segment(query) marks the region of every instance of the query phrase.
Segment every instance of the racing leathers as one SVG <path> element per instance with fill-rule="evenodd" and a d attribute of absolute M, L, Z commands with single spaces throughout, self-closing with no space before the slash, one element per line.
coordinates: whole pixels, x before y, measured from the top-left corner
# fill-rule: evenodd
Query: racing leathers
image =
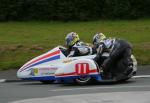
<path fill-rule="evenodd" d="M 71 48 L 70 47 L 69 53 L 67 57 L 71 57 L 80 56 L 91 55 L 96 53 L 96 50 L 92 48 L 92 47 L 85 43 L 81 41 L 76 42 Z"/>
<path fill-rule="evenodd" d="M 130 43 L 124 40 L 116 39 L 105 39 L 104 42 L 100 43 L 100 44 L 97 51 L 97 56 L 93 59 L 102 67 L 103 71 L 104 78 L 109 78 L 109 79 L 115 76 L 116 77 L 120 78 L 118 74 L 121 73 L 121 74 L 123 73 L 127 75 L 131 71 L 132 67 L 130 67 L 134 64 L 132 64 L 131 55 L 131 51 L 132 47 Z M 109 54 L 110 54 L 108 58 L 106 58 L 102 63 L 101 59 L 103 51 L 104 52 L 109 52 Z"/>

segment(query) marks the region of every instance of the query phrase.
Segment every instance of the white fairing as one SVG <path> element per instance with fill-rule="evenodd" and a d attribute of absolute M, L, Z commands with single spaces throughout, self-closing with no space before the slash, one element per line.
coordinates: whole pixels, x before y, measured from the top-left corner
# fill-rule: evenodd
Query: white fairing
<path fill-rule="evenodd" d="M 63 66 L 56 71 L 55 74 L 56 77 L 61 77 L 72 76 L 76 76 L 88 74 L 88 75 L 93 74 L 98 74 L 97 69 L 97 67 L 93 60 L 89 59 L 81 58 L 83 59 L 75 60 L 73 61 L 68 63 L 68 64 Z"/>
<path fill-rule="evenodd" d="M 90 59 L 95 57 L 95 55 L 84 56 L 76 57 L 69 57 L 69 58 L 64 55 L 60 49 L 61 48 L 65 49 L 65 48 L 61 46 L 59 46 L 55 47 L 55 48 L 51 50 L 46 53 L 34 58 L 25 64 L 18 70 L 17 75 L 18 78 L 27 78 L 38 77 L 53 76 L 54 78 L 54 74 L 58 68 L 60 68 L 64 65 L 71 61 L 81 58 L 90 58 Z"/>

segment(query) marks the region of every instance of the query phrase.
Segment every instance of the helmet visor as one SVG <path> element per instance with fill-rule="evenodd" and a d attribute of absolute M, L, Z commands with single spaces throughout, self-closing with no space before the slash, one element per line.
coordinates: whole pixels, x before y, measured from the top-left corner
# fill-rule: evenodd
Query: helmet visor
<path fill-rule="evenodd" d="M 66 46 L 72 46 L 72 40 L 74 39 L 70 38 L 67 38 L 66 41 Z"/>

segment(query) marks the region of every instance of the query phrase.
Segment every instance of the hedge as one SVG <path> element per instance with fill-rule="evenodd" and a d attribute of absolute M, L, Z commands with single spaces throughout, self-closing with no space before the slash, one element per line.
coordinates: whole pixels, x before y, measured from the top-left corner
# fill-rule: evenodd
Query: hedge
<path fill-rule="evenodd" d="M 32 20 L 60 20 L 64 21 L 73 20 L 88 20 L 107 19 L 134 19 L 146 17 L 150 17 L 150 0 L 0 0 L 0 21 L 6 21 L 13 20 L 17 21 Z"/>

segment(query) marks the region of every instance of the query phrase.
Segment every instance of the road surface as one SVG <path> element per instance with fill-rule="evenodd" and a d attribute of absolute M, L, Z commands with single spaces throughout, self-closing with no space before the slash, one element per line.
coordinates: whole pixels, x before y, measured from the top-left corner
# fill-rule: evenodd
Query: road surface
<path fill-rule="evenodd" d="M 79 85 L 65 85 L 54 83 L 56 84 L 42 84 L 38 81 L 34 82 L 27 82 L 19 81 L 15 76 L 15 70 L 3 71 L 0 72 L 0 77 L 2 81 L 2 79 L 6 79 L 9 81 L 7 82 L 1 82 L 0 85 L 0 103 L 51 103 L 71 103 L 69 102 L 76 103 L 150 103 L 150 66 L 140 66 L 137 75 L 137 77 L 133 78 L 128 81 L 124 83 L 119 83 L 115 84 L 109 83 L 98 83 L 90 85 L 83 86 Z"/>

